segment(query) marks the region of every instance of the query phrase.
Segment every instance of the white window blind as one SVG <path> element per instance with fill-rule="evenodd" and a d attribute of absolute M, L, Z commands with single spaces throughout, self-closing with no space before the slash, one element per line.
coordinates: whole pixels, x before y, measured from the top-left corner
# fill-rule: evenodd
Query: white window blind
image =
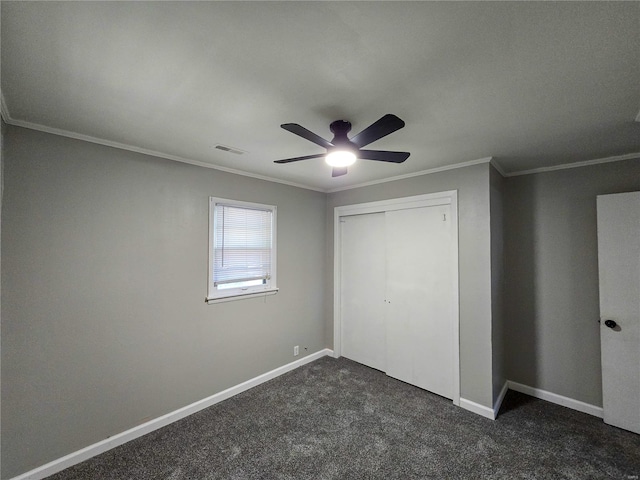
<path fill-rule="evenodd" d="M 215 232 L 214 245 L 214 285 L 219 286 L 225 284 L 261 280 L 265 281 L 270 278 L 271 268 L 272 228 L 272 211 L 217 204 L 215 210 L 214 228 Z"/>
<path fill-rule="evenodd" d="M 215 299 L 244 296 L 254 294 L 277 291 L 275 284 L 275 219 L 276 207 L 272 206 L 212 198 L 210 208 L 210 264 L 208 301 L 218 301 Z"/>

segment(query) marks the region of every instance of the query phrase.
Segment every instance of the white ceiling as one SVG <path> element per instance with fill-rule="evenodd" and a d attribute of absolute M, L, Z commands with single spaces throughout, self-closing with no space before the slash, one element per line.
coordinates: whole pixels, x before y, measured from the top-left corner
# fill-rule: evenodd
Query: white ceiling
<path fill-rule="evenodd" d="M 634 121 L 640 109 L 640 2 L 80 2 L 1 2 L 1 25 L 3 114 L 8 123 L 43 129 L 195 163 L 231 169 L 325 190 L 334 189 L 492 157 L 509 173 L 640 152 L 640 122 Z M 360 160 L 344 177 L 331 178 L 331 168 L 320 159 L 276 166 L 272 160 L 323 152 L 319 147 L 280 128 L 280 123 L 298 123 L 330 141 L 329 123 L 337 119 L 351 120 L 355 134 L 388 112 L 405 120 L 406 127 L 366 148 L 411 151 L 410 159 L 400 165 Z M 246 151 L 240 155 L 215 150 L 216 143 Z"/>

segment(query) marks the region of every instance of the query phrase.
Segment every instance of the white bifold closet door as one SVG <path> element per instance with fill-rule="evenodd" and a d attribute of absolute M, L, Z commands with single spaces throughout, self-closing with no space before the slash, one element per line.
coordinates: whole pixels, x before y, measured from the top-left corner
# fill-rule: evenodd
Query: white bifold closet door
<path fill-rule="evenodd" d="M 345 357 L 383 371 L 389 375 L 448 398 L 453 397 L 453 364 L 454 288 L 452 274 L 453 255 L 450 204 L 345 217 L 341 219 L 341 261 L 342 353 Z"/>
<path fill-rule="evenodd" d="M 386 334 L 384 302 L 386 280 L 385 263 L 385 240 L 384 236 L 385 214 L 381 213 L 370 214 L 345 217 L 341 218 L 342 254 L 341 263 L 342 267 L 341 278 L 342 292 L 341 296 L 342 316 L 349 320 L 342 323 L 342 333 L 343 355 L 352 360 L 382 371 L 386 370 L 386 359 L 385 340 Z"/>

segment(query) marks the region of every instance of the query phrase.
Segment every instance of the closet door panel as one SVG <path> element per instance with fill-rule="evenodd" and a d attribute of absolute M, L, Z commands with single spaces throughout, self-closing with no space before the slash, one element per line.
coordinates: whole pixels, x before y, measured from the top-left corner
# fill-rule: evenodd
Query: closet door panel
<path fill-rule="evenodd" d="M 391 376 L 448 398 L 453 397 L 453 314 L 454 296 L 452 272 L 452 234 L 449 205 L 386 211 L 386 309 L 386 373 Z"/>
<path fill-rule="evenodd" d="M 384 294 L 385 294 L 385 245 L 384 226 L 385 218 L 383 213 L 341 217 L 341 306 L 342 328 L 342 355 L 350 359 L 371 367 L 384 371 L 386 366 Z"/>

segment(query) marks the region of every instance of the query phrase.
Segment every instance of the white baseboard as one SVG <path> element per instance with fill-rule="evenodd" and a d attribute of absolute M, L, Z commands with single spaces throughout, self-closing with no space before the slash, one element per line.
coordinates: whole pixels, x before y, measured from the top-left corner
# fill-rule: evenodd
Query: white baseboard
<path fill-rule="evenodd" d="M 494 419 L 497 418 L 498 414 L 499 411 L 505 396 L 508 390 L 508 381 L 505 380 L 505 382 L 494 404 L 493 411 Z"/>
<path fill-rule="evenodd" d="M 492 420 L 496 420 L 495 419 L 494 409 L 479 404 L 461 397 L 460 400 L 460 407 L 464 409 Z"/>
<path fill-rule="evenodd" d="M 595 416 L 599 418 L 603 418 L 603 408 L 577 400 L 540 389 L 521 384 L 513 381 L 508 381 L 507 384 L 509 389 L 516 391 L 544 400 L 579 411 L 588 414 Z"/>
<path fill-rule="evenodd" d="M 15 477 L 10 480 L 40 480 L 125 443 L 135 439 L 236 395 L 306 364 L 325 356 L 333 356 L 333 351 L 328 348 L 317 352 L 273 370 L 206 398 L 108 438 Z"/>

